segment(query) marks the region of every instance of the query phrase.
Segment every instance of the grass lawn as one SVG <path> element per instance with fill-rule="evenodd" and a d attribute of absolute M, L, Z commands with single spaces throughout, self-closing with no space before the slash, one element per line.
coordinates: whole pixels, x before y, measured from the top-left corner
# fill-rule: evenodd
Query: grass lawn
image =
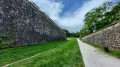
<path fill-rule="evenodd" d="M 34 45 L 32 46 L 18 47 L 14 48 L 10 48 L 2 50 L 0 50 L 0 67 L 7 64 L 23 59 L 30 57 L 39 53 L 41 53 L 41 55 L 35 57 L 28 60 L 22 61 L 24 62 L 17 63 L 13 65 L 9 66 L 12 67 L 84 67 L 84 64 L 82 60 L 82 56 L 80 52 L 79 46 L 76 39 L 72 38 L 68 38 L 67 40 L 63 41 L 53 42 L 41 44 Z"/>
<path fill-rule="evenodd" d="M 110 55 L 111 55 L 120 59 L 120 50 L 117 50 L 109 48 L 109 52 L 105 52 Z M 104 47 L 99 45 L 88 42 L 84 41 L 82 41 L 94 47 L 100 49 L 98 50 L 104 51 Z"/>

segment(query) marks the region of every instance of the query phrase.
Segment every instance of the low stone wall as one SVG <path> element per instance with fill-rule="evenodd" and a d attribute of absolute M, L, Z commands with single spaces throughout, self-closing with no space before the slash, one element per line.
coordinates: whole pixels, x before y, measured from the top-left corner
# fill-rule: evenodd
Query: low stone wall
<path fill-rule="evenodd" d="M 112 24 L 108 26 L 107 26 L 104 28 L 96 32 L 86 36 L 82 38 L 82 40 L 97 44 L 104 46 L 108 46 L 108 47 L 120 50 L 120 21 L 116 21 L 118 22 L 115 22 Z"/>
<path fill-rule="evenodd" d="M 8 35 L 9 36 L 8 41 L 12 41 L 14 46 L 20 46 L 36 44 L 48 42 L 53 41 L 57 41 L 64 40 L 66 39 L 66 35 L 65 32 L 62 31 L 61 28 L 58 27 L 45 13 L 41 12 L 37 6 L 33 3 L 30 2 L 26 0 L 0 0 L 0 36 Z"/>

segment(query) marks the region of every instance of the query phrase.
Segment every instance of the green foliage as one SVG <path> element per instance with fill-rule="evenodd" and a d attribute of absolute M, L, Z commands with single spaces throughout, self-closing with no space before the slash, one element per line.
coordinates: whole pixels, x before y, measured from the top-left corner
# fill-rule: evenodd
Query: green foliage
<path fill-rule="evenodd" d="M 68 30 L 64 29 L 62 29 L 65 33 L 66 31 L 66 37 L 70 37 L 70 34 Z"/>
<path fill-rule="evenodd" d="M 0 49 L 8 48 L 8 45 L 4 42 L 3 41 L 0 45 Z"/>
<path fill-rule="evenodd" d="M 30 46 L 20 47 L 10 48 L 2 50 L 0 50 L 0 66 L 6 65 L 7 64 L 12 63 L 16 61 L 30 57 L 37 54 L 42 54 L 40 55 L 35 57 L 24 61 L 19 63 L 17 63 L 11 66 L 12 67 L 17 67 L 19 66 L 24 67 L 28 66 L 29 67 L 67 67 L 65 66 L 72 67 L 84 67 L 84 64 L 82 59 L 82 55 L 81 55 L 79 47 L 76 39 L 71 38 L 67 38 L 67 39 L 68 40 L 55 42 L 40 44 Z"/>
<path fill-rule="evenodd" d="M 9 36 L 7 35 L 2 35 L 4 36 L 0 36 L 0 49 L 3 49 L 8 47 L 8 44 L 5 42 L 7 41 Z"/>
<path fill-rule="evenodd" d="M 0 45 L 2 42 L 2 38 L 0 36 Z"/>
<path fill-rule="evenodd" d="M 120 2 L 117 3 L 107 2 L 102 5 L 98 7 L 94 8 L 90 11 L 87 13 L 86 13 L 84 21 L 85 23 L 84 27 L 80 30 L 80 36 L 84 36 L 97 31 L 98 30 L 106 26 L 107 25 L 111 24 L 111 22 L 112 24 L 114 20 L 115 21 L 120 20 Z"/>
<path fill-rule="evenodd" d="M 70 33 L 70 37 L 74 37 L 78 38 L 80 35 L 80 33 L 78 32 L 76 33 Z"/>
<path fill-rule="evenodd" d="M 10 41 L 6 43 L 9 48 L 14 48 L 16 46 L 13 45 L 13 41 Z"/>
<path fill-rule="evenodd" d="M 75 33 L 71 33 L 67 30 L 66 29 L 62 29 L 65 33 L 66 31 L 66 37 L 77 37 L 77 39 L 80 35 L 80 33 L 79 32 Z"/>
<path fill-rule="evenodd" d="M 89 34 L 89 30 L 87 30 L 87 27 L 85 27 L 81 29 L 80 32 L 80 37 L 82 37 Z"/>
<path fill-rule="evenodd" d="M 7 35 L 2 35 L 4 36 L 0 36 L 0 40 L 5 41 L 7 41 L 9 36 Z"/>

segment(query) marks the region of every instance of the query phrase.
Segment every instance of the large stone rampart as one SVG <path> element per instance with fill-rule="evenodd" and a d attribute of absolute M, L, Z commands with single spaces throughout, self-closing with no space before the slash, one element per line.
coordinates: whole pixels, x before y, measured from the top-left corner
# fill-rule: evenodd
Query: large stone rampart
<path fill-rule="evenodd" d="M 35 44 L 43 43 L 47 42 L 56 41 L 64 40 L 66 39 L 66 35 L 65 32 L 63 32 L 59 26 L 52 21 L 45 13 L 40 11 L 38 7 L 33 3 L 32 3 L 27 0 L 0 0 L 0 36 L 8 35 L 9 37 L 8 41 L 12 41 L 13 43 L 13 45 L 18 46 L 30 45 Z"/>
<path fill-rule="evenodd" d="M 103 28 L 98 31 L 86 36 L 82 38 L 82 40 L 97 44 L 104 46 L 107 46 L 111 48 L 118 49 L 120 50 L 120 21 L 116 21 L 118 22 L 115 22 L 109 25 L 104 28 Z"/>

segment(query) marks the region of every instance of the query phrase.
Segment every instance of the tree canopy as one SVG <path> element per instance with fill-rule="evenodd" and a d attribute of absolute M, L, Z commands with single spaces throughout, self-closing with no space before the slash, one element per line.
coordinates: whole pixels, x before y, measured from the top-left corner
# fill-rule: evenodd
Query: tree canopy
<path fill-rule="evenodd" d="M 102 5 L 98 7 L 92 9 L 87 13 L 86 13 L 84 21 L 85 23 L 84 27 L 80 30 L 80 35 L 81 37 L 89 34 L 95 32 L 100 29 L 106 26 L 107 25 L 108 25 L 114 22 L 115 21 L 120 20 L 120 2 L 115 3 L 111 2 L 107 2 Z"/>

